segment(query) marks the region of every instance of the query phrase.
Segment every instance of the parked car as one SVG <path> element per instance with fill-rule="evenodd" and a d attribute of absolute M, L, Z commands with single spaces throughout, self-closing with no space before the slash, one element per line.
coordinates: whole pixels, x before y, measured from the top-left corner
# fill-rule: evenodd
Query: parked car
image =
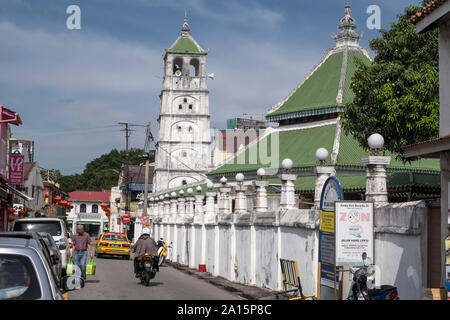
<path fill-rule="evenodd" d="M 0 232 L 0 299 L 29 300 L 39 299 L 44 300 L 64 300 L 63 293 L 70 290 L 79 289 L 84 286 L 84 282 L 82 278 L 77 276 L 63 277 L 59 283 L 55 273 L 51 265 L 51 255 L 45 242 L 36 232 Z"/>
<path fill-rule="evenodd" d="M 62 275 L 62 267 L 61 254 L 57 245 L 53 238 L 49 233 L 45 232 L 38 232 L 38 235 L 42 238 L 49 249 L 53 265 L 52 266 L 59 281 L 61 279 Z"/>
<path fill-rule="evenodd" d="M 26 219 L 21 219 L 14 222 L 13 231 L 26 231 L 43 232 L 47 232 L 51 234 L 56 243 L 61 254 L 62 275 L 65 275 L 65 269 L 70 256 L 69 239 L 70 237 L 63 220 L 56 218 L 24 218 Z"/>
<path fill-rule="evenodd" d="M 131 250 L 131 246 L 129 241 L 125 234 L 109 232 L 106 232 L 101 234 L 101 235 L 97 241 L 96 245 L 96 249 L 95 256 L 100 257 L 105 254 L 112 255 L 121 255 L 124 259 L 129 260 Z"/>

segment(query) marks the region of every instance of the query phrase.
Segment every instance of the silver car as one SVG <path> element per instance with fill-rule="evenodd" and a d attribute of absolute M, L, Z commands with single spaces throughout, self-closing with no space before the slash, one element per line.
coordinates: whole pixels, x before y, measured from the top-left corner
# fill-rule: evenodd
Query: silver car
<path fill-rule="evenodd" d="M 39 299 L 46 300 L 63 300 L 63 293 L 70 290 L 79 289 L 84 286 L 84 281 L 80 277 L 74 276 L 62 278 L 60 284 L 51 265 L 51 258 L 41 238 L 34 232 L 0 232 L 0 299 L 29 300 Z"/>

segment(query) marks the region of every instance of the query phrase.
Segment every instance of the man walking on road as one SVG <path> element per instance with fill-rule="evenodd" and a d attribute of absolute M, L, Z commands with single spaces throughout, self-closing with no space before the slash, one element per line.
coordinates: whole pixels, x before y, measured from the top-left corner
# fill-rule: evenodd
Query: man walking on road
<path fill-rule="evenodd" d="M 90 243 L 92 242 L 89 235 L 86 231 L 85 233 L 83 225 L 77 225 L 77 234 L 74 235 L 73 240 L 73 245 L 72 252 L 70 258 L 74 260 L 74 264 L 80 268 L 81 272 L 81 277 L 86 281 L 86 272 L 87 254 L 87 250 L 92 260 L 93 256 Z"/>

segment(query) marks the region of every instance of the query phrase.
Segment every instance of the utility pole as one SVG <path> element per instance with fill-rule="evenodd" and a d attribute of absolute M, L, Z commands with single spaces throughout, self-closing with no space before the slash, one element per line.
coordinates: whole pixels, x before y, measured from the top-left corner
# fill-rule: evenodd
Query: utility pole
<path fill-rule="evenodd" d="M 143 215 L 145 216 L 147 215 L 148 197 L 148 180 L 149 168 L 150 148 L 150 143 L 151 135 L 150 126 L 150 122 L 148 122 L 147 129 L 145 144 L 144 150 L 145 162 L 145 172 L 144 193 Z"/>
<path fill-rule="evenodd" d="M 129 122 L 119 122 L 120 125 L 124 125 L 125 127 L 124 132 L 125 130 L 126 142 L 126 149 L 125 170 L 125 174 L 124 178 L 125 182 L 125 190 L 126 200 L 125 215 L 129 217 L 129 157 L 128 142 L 130 134 L 129 126 Z M 128 232 L 128 227 L 127 230 Z"/>

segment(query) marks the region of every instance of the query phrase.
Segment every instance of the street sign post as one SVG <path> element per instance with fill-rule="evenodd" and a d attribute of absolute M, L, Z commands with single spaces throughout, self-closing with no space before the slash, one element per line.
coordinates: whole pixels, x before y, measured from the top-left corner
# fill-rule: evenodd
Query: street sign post
<path fill-rule="evenodd" d="M 332 288 L 336 291 L 337 284 L 339 283 L 339 273 L 336 272 L 335 257 L 335 202 L 343 200 L 343 191 L 339 181 L 336 176 L 330 176 L 325 182 L 322 191 L 320 205 L 319 241 L 318 282 L 317 296 L 319 300 L 321 296 L 321 286 Z"/>

